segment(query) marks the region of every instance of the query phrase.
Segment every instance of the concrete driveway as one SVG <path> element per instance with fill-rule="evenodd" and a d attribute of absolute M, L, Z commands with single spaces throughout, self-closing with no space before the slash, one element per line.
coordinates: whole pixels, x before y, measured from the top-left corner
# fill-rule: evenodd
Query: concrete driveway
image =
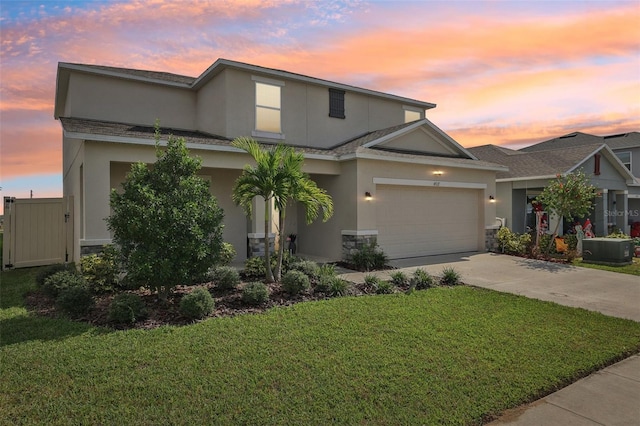
<path fill-rule="evenodd" d="M 409 273 L 419 267 L 434 275 L 441 275 L 443 268 L 452 267 L 461 274 L 463 282 L 472 285 L 599 312 L 606 315 L 640 321 L 640 277 L 635 276 L 490 253 L 467 253 L 460 254 L 397 260 L 389 263 Z M 602 425 L 640 425 L 640 356 L 636 355 L 595 373 L 529 405 L 510 410 L 490 425 L 495 426 L 511 425 L 520 426 L 573 425 L 589 426 Z M 342 277 L 355 282 L 362 282 L 365 278 L 363 273 L 347 273 Z M 380 277 L 388 277 L 390 271 L 376 272 Z"/>
<path fill-rule="evenodd" d="M 640 277 L 636 276 L 510 256 L 492 253 L 464 253 L 459 254 L 403 259 L 390 261 L 391 265 L 410 273 L 419 267 L 434 275 L 440 275 L 444 267 L 452 267 L 461 274 L 463 282 L 470 285 L 516 294 L 569 306 L 600 312 L 606 315 L 634 320 L 640 322 Z M 353 282 L 363 282 L 364 273 L 347 273 L 342 276 Z M 393 271 L 382 271 L 375 274 L 386 278 Z"/>

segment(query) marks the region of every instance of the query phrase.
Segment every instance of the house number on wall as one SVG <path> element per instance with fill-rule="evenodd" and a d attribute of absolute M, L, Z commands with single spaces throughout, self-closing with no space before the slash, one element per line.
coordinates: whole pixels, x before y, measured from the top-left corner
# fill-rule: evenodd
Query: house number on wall
<path fill-rule="evenodd" d="M 436 181 L 434 183 L 433 181 L 433 186 L 440 186 L 440 182 Z"/>

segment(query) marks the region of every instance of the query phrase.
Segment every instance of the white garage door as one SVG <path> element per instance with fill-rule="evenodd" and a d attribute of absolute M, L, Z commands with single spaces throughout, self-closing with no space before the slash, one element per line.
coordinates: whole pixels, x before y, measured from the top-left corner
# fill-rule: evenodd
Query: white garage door
<path fill-rule="evenodd" d="M 477 251 L 480 228 L 478 208 L 480 191 L 473 189 L 441 188 L 387 185 L 377 185 L 376 190 L 376 207 L 379 245 L 390 258 L 399 258 L 472 251 Z"/>

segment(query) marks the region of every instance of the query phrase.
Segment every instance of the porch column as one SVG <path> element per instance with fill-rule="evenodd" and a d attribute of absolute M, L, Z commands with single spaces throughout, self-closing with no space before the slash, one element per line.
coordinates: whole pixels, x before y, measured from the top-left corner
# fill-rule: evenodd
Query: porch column
<path fill-rule="evenodd" d="M 624 190 L 620 195 L 622 195 L 622 205 L 623 213 L 619 219 L 619 227 L 626 235 L 630 235 L 629 215 L 628 192 L 628 190 Z M 620 224 L 620 220 L 622 221 Z"/>
<path fill-rule="evenodd" d="M 265 230 L 265 203 L 263 197 L 255 197 L 253 201 L 253 209 L 249 231 L 247 235 L 247 257 L 263 256 L 265 252 L 264 240 L 265 232 L 268 233 L 270 249 L 273 254 L 275 247 L 275 231 L 274 220 L 277 221 L 273 207 L 271 205 L 271 219 L 268 225 L 268 229 Z"/>
<path fill-rule="evenodd" d="M 84 214 L 84 218 L 80 218 L 84 224 L 84 232 L 80 240 L 80 255 L 85 255 L 101 250 L 102 246 L 111 242 L 111 236 L 105 220 L 111 213 L 110 206 L 110 160 L 96 154 L 89 155 L 88 150 L 86 150 L 85 158 L 83 182 L 81 187 L 84 193 L 80 195 L 80 202 L 84 202 L 84 206 L 80 211 Z M 86 173 L 89 169 L 92 173 Z"/>
<path fill-rule="evenodd" d="M 604 236 L 608 235 L 608 223 L 609 219 L 608 214 L 608 189 L 602 189 L 602 201 L 600 215 L 600 220 L 598 224 L 597 222 L 596 229 L 596 236 Z"/>

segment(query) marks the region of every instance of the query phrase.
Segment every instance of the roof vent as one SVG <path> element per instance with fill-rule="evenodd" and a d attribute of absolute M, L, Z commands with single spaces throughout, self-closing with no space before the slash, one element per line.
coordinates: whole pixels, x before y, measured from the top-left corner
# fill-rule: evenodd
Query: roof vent
<path fill-rule="evenodd" d="M 576 134 L 578 133 L 573 133 L 571 134 L 565 135 L 558 138 L 559 139 L 563 139 L 572 138 L 578 135 Z"/>

